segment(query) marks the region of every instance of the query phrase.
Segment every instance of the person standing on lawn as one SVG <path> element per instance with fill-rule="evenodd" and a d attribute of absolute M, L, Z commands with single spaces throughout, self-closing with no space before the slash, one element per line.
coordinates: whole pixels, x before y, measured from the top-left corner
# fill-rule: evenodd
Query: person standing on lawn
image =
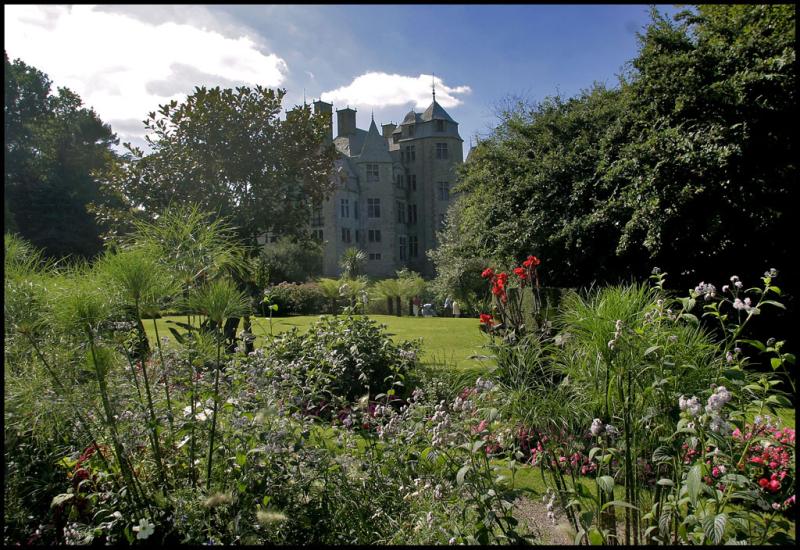
<path fill-rule="evenodd" d="M 452 303 L 452 309 L 453 317 L 457 318 L 460 317 L 460 307 L 457 301 L 455 299 Z"/>

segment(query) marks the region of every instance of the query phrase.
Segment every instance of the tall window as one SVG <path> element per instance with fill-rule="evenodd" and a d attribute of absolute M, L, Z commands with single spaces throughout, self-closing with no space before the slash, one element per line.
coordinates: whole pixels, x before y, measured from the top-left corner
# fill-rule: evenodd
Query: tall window
<path fill-rule="evenodd" d="M 407 125 L 409 126 L 406 126 L 407 132 L 407 137 L 413 137 L 415 134 L 415 126 L 411 125 Z"/>
<path fill-rule="evenodd" d="M 417 222 L 417 205 L 415 204 L 409 204 L 408 207 L 408 224 L 416 224 Z"/>
<path fill-rule="evenodd" d="M 409 189 L 412 191 L 416 191 L 416 177 L 415 173 L 407 176 L 407 180 Z"/>
<path fill-rule="evenodd" d="M 398 174 L 395 178 L 396 185 L 400 188 L 405 188 L 405 179 L 403 175 L 402 174 Z"/>
<path fill-rule="evenodd" d="M 436 159 L 449 159 L 448 150 L 448 143 L 436 143 Z"/>
<path fill-rule="evenodd" d="M 409 236 L 409 253 L 410 257 L 414 258 L 418 257 L 418 236 Z"/>
<path fill-rule="evenodd" d="M 367 208 L 368 206 L 367 217 L 370 218 L 380 218 L 380 198 L 367 198 Z"/>
<path fill-rule="evenodd" d="M 401 201 L 397 201 L 397 223 L 406 223 L 406 207 L 405 203 Z"/>
<path fill-rule="evenodd" d="M 341 199 L 340 211 L 342 219 L 343 218 L 349 218 L 349 199 Z"/>
<path fill-rule="evenodd" d="M 449 200 L 449 182 L 438 182 L 438 199 L 443 201 Z"/>
<path fill-rule="evenodd" d="M 368 241 L 372 243 L 377 241 L 377 243 L 381 242 L 381 230 L 374 229 L 370 229 L 369 231 L 368 229 Z"/>
<path fill-rule="evenodd" d="M 311 221 L 310 225 L 313 227 L 318 227 L 323 225 L 323 215 L 322 206 L 313 208 L 312 213 Z"/>
<path fill-rule="evenodd" d="M 415 146 L 411 145 L 406 147 L 406 161 L 411 162 L 411 161 L 415 161 Z"/>
<path fill-rule="evenodd" d="M 317 240 L 315 241 L 321 242 L 324 240 L 323 237 L 323 229 L 315 229 L 313 230 L 312 231 L 312 239 Z"/>
<path fill-rule="evenodd" d="M 343 228 L 341 229 L 342 233 L 342 242 L 347 243 L 351 243 L 351 232 L 349 228 Z"/>
<path fill-rule="evenodd" d="M 393 143 L 398 143 L 400 138 L 400 134 L 393 134 L 392 139 L 393 139 Z"/>
<path fill-rule="evenodd" d="M 439 132 L 444 132 L 445 130 L 445 121 L 443 120 L 436 120 L 436 131 Z"/>
<path fill-rule="evenodd" d="M 355 229 L 355 241 L 356 243 L 360 243 L 361 239 L 361 235 L 359 229 Z"/>
<path fill-rule="evenodd" d="M 402 261 L 407 259 L 407 250 L 406 248 L 407 244 L 407 240 L 405 236 L 400 236 L 398 240 L 399 240 L 399 259 Z"/>
<path fill-rule="evenodd" d="M 359 202 L 358 200 L 354 200 L 354 205 L 353 203 L 354 209 L 354 218 L 357 219 L 359 218 Z"/>
<path fill-rule="evenodd" d="M 379 164 L 366 164 L 366 170 L 367 182 L 379 182 Z"/>

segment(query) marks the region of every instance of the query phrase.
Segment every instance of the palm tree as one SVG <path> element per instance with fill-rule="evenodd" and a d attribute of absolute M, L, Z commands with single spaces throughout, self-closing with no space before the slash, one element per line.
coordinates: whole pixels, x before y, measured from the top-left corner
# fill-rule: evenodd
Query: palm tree
<path fill-rule="evenodd" d="M 341 258 L 339 264 L 342 269 L 342 278 L 347 279 L 352 279 L 360 275 L 363 265 L 366 260 L 366 253 L 362 250 L 355 247 L 351 247 L 346 249 Z"/>
<path fill-rule="evenodd" d="M 393 303 L 400 295 L 398 281 L 397 279 L 385 279 L 375 282 L 372 288 L 374 294 L 381 299 L 386 299 L 387 303 L 388 314 L 392 315 L 394 310 Z"/>
<path fill-rule="evenodd" d="M 331 312 L 332 314 L 336 315 L 336 304 L 340 296 L 339 291 L 341 285 L 340 280 L 328 278 L 320 278 L 318 282 L 320 290 L 327 300 L 329 300 Z"/>

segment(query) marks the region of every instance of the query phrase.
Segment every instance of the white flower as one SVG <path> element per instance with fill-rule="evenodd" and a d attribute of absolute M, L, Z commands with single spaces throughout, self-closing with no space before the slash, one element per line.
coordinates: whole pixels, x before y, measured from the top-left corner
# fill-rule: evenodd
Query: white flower
<path fill-rule="evenodd" d="M 605 431 L 609 436 L 614 437 L 618 435 L 619 433 L 618 429 L 612 425 L 608 423 L 605 427 Z"/>
<path fill-rule="evenodd" d="M 137 533 L 137 539 L 144 540 L 150 537 L 154 532 L 155 525 L 142 518 L 139 523 L 139 525 L 133 527 L 133 531 Z"/>
<path fill-rule="evenodd" d="M 593 436 L 597 437 L 603 433 L 603 422 L 599 418 L 595 418 L 592 423 L 590 430 Z"/>

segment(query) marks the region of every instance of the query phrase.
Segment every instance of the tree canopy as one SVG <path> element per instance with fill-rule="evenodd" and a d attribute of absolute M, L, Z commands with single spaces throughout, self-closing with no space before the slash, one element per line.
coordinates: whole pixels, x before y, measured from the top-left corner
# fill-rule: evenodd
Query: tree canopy
<path fill-rule="evenodd" d="M 86 207 L 88 203 L 99 200 L 97 183 L 92 173 L 108 166 L 116 155 L 111 147 L 118 142 L 109 125 L 103 123 L 93 110 L 84 108 L 80 97 L 66 88 L 58 88 L 57 93 L 51 91 L 52 84 L 47 75 L 19 60 L 11 61 L 5 54 L 5 143 L 4 230 L 17 232 L 50 257 L 73 255 L 90 257 L 101 251 L 100 229 Z"/>
<path fill-rule="evenodd" d="M 151 217 L 172 204 L 196 204 L 203 210 L 230 219 L 245 244 L 255 245 L 258 236 L 267 230 L 278 234 L 295 236 L 305 233 L 312 205 L 321 202 L 331 187 L 331 171 L 335 154 L 333 146 L 326 139 L 325 120 L 313 114 L 307 105 L 288 111 L 284 121 L 280 117 L 285 90 L 272 90 L 257 86 L 228 89 L 200 87 L 181 104 L 174 101 L 149 114 L 145 122 L 148 142 L 152 150 L 148 153 L 126 144 L 128 152 L 125 160 L 106 173 L 104 179 L 106 194 L 118 202 L 115 208 L 98 207 L 98 213 L 108 226 L 122 232 L 131 215 Z"/>
<path fill-rule="evenodd" d="M 670 273 L 673 282 L 688 283 L 699 277 L 716 277 L 717 281 L 748 270 L 753 277 L 769 266 L 787 271 L 784 281 L 791 280 L 789 257 L 793 257 L 795 232 L 788 208 L 797 202 L 796 173 L 793 147 L 795 135 L 795 10 L 789 5 L 699 6 L 668 19 L 653 9 L 651 22 L 639 37 L 639 50 L 614 90 L 597 84 L 573 98 L 551 97 L 533 105 L 522 100 L 504 110 L 497 128 L 472 151 L 462 170 L 460 190 L 464 192 L 441 238 L 441 249 L 432 255 L 440 273 L 448 273 L 447 265 L 471 256 L 511 262 L 533 253 L 542 258 L 546 286 L 574 286 L 646 276 L 655 265 Z"/>

